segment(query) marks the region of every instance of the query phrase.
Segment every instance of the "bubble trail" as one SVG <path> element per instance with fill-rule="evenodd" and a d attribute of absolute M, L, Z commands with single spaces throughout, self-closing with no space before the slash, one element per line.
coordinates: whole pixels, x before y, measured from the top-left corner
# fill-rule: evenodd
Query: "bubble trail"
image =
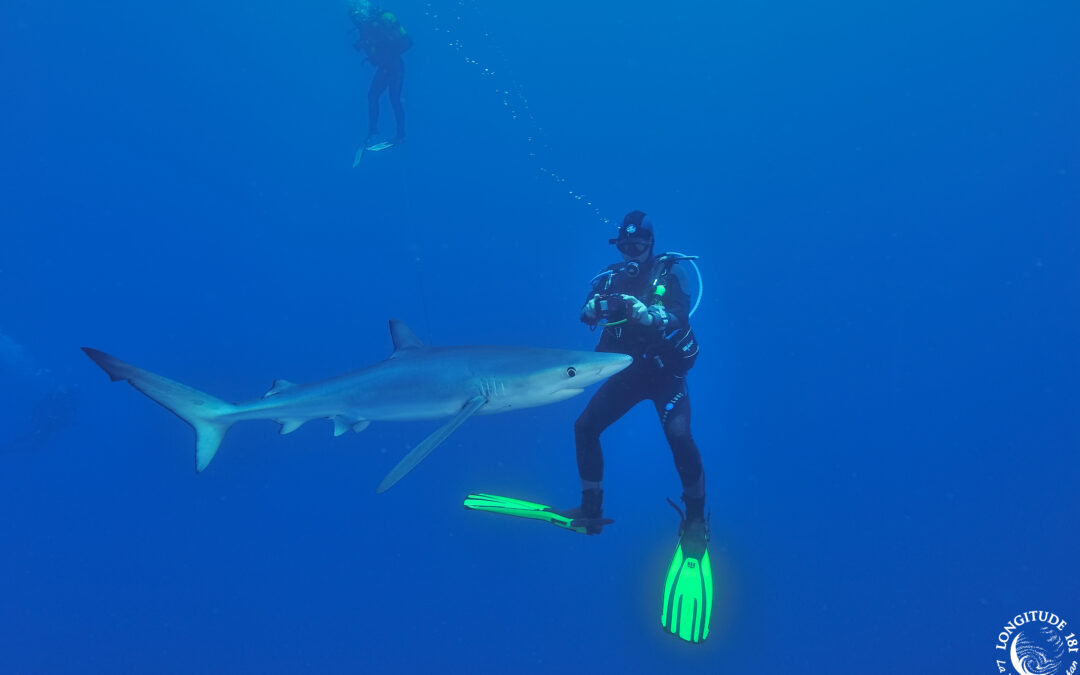
<path fill-rule="evenodd" d="M 488 30 L 480 30 L 481 39 L 489 50 L 494 53 L 494 60 L 501 64 L 499 72 L 486 64 L 460 37 L 466 32 L 466 21 L 462 18 L 465 13 L 472 13 L 472 25 L 478 25 L 480 12 L 473 0 L 456 0 L 449 19 L 439 12 L 434 3 L 430 0 L 425 3 L 424 15 L 432 22 L 432 31 L 446 36 L 446 45 L 460 55 L 464 63 L 472 67 L 479 76 L 495 80 L 494 93 L 512 120 L 525 125 L 526 156 L 536 160 L 538 173 L 549 180 L 569 198 L 583 205 L 604 225 L 612 225 L 613 221 L 602 213 L 599 207 L 583 192 L 569 189 L 567 179 L 556 171 L 543 165 L 540 158 L 551 152 L 551 146 L 547 143 L 543 128 L 539 124 L 530 106 L 520 81 L 512 74 L 507 56 Z M 509 85 L 500 85 L 500 79 Z"/>

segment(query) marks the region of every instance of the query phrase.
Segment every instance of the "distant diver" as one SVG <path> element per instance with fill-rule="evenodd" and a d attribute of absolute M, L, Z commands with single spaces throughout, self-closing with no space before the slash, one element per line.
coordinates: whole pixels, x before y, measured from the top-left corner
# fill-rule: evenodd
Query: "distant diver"
<path fill-rule="evenodd" d="M 0 452 L 15 452 L 38 451 L 60 432 L 74 425 L 77 420 L 78 397 L 79 391 L 78 385 L 57 383 L 55 375 L 49 369 L 40 367 L 25 351 L 21 345 L 0 331 L 0 379 L 6 388 L 17 389 L 20 393 L 19 398 L 29 404 L 35 394 L 45 391 L 44 395 L 35 402 L 30 412 L 29 424 L 25 427 L 17 426 L 23 432 L 11 441 L 0 443 Z"/>
<path fill-rule="evenodd" d="M 359 38 L 353 46 L 364 53 L 376 69 L 368 93 L 369 119 L 368 134 L 362 148 L 375 150 L 401 143 L 406 139 L 405 112 L 401 97 L 404 77 L 404 65 L 403 54 L 414 44 L 393 13 L 384 10 L 369 0 L 357 0 L 349 12 L 350 18 L 359 32 Z M 396 134 L 392 140 L 378 143 L 379 102 L 384 91 L 388 91 L 389 98 L 395 118 Z"/>
<path fill-rule="evenodd" d="M 32 411 L 28 430 L 2 447 L 5 452 L 36 452 L 40 450 L 60 432 L 74 426 L 77 420 L 78 399 L 79 389 L 78 385 L 58 385 L 36 402 Z"/>

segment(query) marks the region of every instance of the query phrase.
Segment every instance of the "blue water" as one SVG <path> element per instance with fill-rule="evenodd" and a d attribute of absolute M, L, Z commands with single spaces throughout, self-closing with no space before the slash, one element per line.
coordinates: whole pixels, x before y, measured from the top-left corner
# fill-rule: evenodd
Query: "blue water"
<path fill-rule="evenodd" d="M 0 8 L 0 183 L 0 378 L 0 445 L 27 432 L 35 402 L 58 384 L 79 385 L 78 416 L 35 449 L 4 452 L 0 485 L 0 673 L 663 673 L 996 673 L 996 635 L 1012 616 L 1030 609 L 1054 610 L 1080 627 L 1080 497 L 1080 12 L 1075 3 L 614 3 L 387 2 L 416 41 L 406 58 L 409 142 L 350 165 L 365 131 L 368 69 L 354 50 L 343 0 L 263 4 L 198 0 L 178 4 L 10 0 Z M 236 426 L 208 470 L 193 473 L 193 431 L 131 388 L 113 383 L 78 350 L 89 345 L 232 401 L 259 396 L 276 377 L 314 381 L 388 356 L 387 318 L 402 318 L 429 344 L 504 344 L 591 349 L 597 337 L 576 320 L 588 277 L 613 259 L 611 223 L 633 208 L 652 214 L 661 247 L 700 255 L 706 290 L 694 323 L 704 349 L 689 379 L 696 438 L 706 466 L 718 597 L 710 640 L 694 647 L 662 633 L 658 621 L 661 585 L 679 521 L 663 500 L 681 489 L 653 411 L 642 405 L 606 432 L 605 512 L 617 521 L 598 538 L 460 509 L 463 495 L 476 489 L 569 506 L 579 497 L 571 426 L 590 394 L 547 407 L 471 420 L 391 492 L 374 495 L 379 480 L 435 424 L 387 423 L 336 439 L 317 421 L 284 438 L 270 422 Z"/>

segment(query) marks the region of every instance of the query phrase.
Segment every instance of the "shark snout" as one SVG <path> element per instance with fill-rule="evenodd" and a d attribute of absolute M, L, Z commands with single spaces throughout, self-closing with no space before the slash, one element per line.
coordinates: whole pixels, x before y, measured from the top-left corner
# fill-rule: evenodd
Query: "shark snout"
<path fill-rule="evenodd" d="M 595 366 L 598 380 L 607 378 L 627 368 L 633 361 L 632 357 L 624 354 L 597 354 Z"/>

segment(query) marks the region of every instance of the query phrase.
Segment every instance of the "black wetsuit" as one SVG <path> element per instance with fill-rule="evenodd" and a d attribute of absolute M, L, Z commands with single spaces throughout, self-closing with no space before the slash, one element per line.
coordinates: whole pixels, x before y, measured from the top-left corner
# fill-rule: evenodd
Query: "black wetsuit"
<path fill-rule="evenodd" d="M 401 97 L 404 77 L 404 62 L 401 55 L 412 46 L 412 41 L 391 12 L 382 12 L 373 18 L 357 22 L 360 37 L 355 46 L 359 50 L 364 51 L 376 69 L 368 93 L 369 115 L 369 138 L 378 132 L 379 100 L 383 92 L 389 90 L 389 98 L 394 113 L 396 125 L 396 139 L 405 138 L 405 112 Z"/>
<path fill-rule="evenodd" d="M 661 299 L 668 318 L 666 325 L 657 320 L 649 327 L 630 321 L 620 326 L 604 328 L 596 351 L 628 354 L 634 358 L 633 364 L 606 381 L 589 402 L 574 425 L 579 475 L 583 481 L 601 482 L 603 474 L 603 457 L 599 437 L 604 430 L 638 403 L 647 399 L 653 402 L 672 452 L 684 489 L 694 487 L 703 494 L 703 470 L 700 454 L 690 432 L 690 403 L 685 376 L 689 365 L 680 361 L 684 355 L 673 347 L 689 330 L 690 299 L 674 272 L 659 277 L 659 283 L 667 289 Z M 666 266 L 656 264 L 656 258 L 648 264 L 644 264 L 636 278 L 624 273 L 615 273 L 607 290 L 601 288 L 606 277 L 597 282 L 588 297 L 601 293 L 622 293 L 636 297 L 648 306 L 655 303 L 654 281 Z M 624 268 L 624 263 L 609 266 L 608 271 Z M 694 356 L 697 349 L 695 341 L 692 346 Z"/>

